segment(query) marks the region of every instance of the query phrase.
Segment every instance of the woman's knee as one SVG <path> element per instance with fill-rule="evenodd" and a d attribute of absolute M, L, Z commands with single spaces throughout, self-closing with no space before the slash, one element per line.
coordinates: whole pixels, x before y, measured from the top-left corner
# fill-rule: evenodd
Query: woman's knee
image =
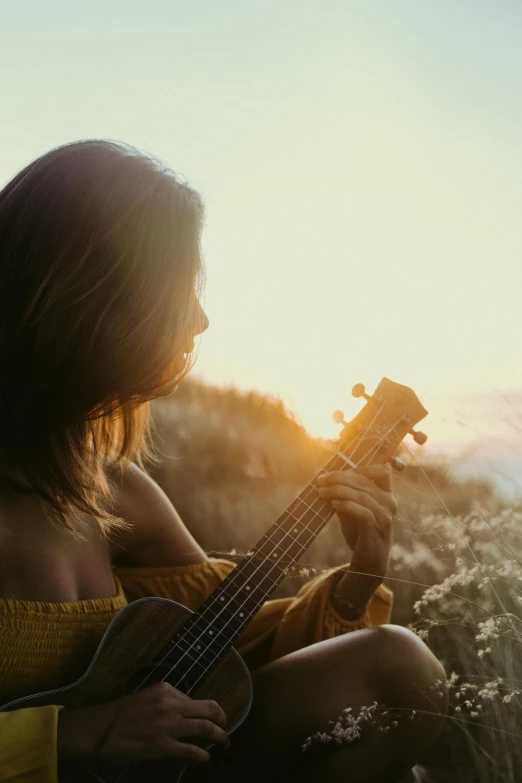
<path fill-rule="evenodd" d="M 389 692 L 391 688 L 401 689 L 406 685 L 412 686 L 416 683 L 420 686 L 431 685 L 438 681 L 444 683 L 446 676 L 443 666 L 426 644 L 418 636 L 408 629 L 398 625 L 388 624 L 374 628 L 376 632 L 372 640 L 373 648 L 374 671 L 376 671 L 384 689 Z"/>
<path fill-rule="evenodd" d="M 410 630 L 401 626 L 389 624 L 375 628 L 377 632 L 372 640 L 376 693 L 375 699 L 380 703 L 390 707 L 406 717 L 415 714 L 419 717 L 417 721 L 425 733 L 435 738 L 441 730 L 448 709 L 448 697 L 446 683 L 446 673 L 441 663 L 423 641 Z"/>

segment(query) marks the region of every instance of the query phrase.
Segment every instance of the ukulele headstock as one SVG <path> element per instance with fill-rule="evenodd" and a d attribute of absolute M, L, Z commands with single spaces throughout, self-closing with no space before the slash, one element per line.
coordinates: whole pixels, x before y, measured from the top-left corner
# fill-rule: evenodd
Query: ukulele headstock
<path fill-rule="evenodd" d="M 383 378 L 372 396 L 367 395 L 363 384 L 358 384 L 352 388 L 352 395 L 366 399 L 365 407 L 349 422 L 345 422 L 341 411 L 337 411 L 332 415 L 335 422 L 343 425 L 339 450 L 352 462 L 356 464 L 384 463 L 393 459 L 394 452 L 407 434 L 411 433 L 417 443 L 423 444 L 428 438 L 421 432 L 417 432 L 412 428 L 429 413 L 422 405 L 413 390 L 407 386 L 395 383 L 387 378 Z"/>

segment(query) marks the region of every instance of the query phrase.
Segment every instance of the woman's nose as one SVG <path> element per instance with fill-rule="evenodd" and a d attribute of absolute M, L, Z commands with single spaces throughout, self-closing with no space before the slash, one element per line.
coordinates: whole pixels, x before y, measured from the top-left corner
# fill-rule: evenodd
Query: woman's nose
<path fill-rule="evenodd" d="M 200 334 L 207 330 L 209 325 L 209 321 L 207 316 L 205 312 L 198 302 L 198 312 L 196 316 L 196 329 L 195 334 Z"/>

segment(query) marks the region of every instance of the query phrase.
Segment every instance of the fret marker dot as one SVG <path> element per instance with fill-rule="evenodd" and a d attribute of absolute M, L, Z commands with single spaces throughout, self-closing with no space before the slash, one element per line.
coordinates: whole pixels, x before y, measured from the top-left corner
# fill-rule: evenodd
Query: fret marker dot
<path fill-rule="evenodd" d="M 201 648 L 201 645 L 197 645 L 196 648 L 198 650 L 202 649 Z"/>
<path fill-rule="evenodd" d="M 248 591 L 251 589 L 250 586 L 247 585 L 246 588 L 247 592 Z"/>
<path fill-rule="evenodd" d="M 239 614 L 240 617 L 243 617 L 244 615 L 243 611 L 242 613 L 241 611 Z"/>
<path fill-rule="evenodd" d="M 278 557 L 276 556 L 278 556 L 276 552 L 274 554 L 273 552 L 273 557 L 276 558 Z"/>
<path fill-rule="evenodd" d="M 213 631 L 211 630 L 209 630 L 209 635 L 213 635 Z"/>
<path fill-rule="evenodd" d="M 298 528 L 294 528 L 293 532 L 296 533 L 298 533 Z"/>
<path fill-rule="evenodd" d="M 226 600 L 225 599 L 223 596 L 219 599 L 222 601 Z"/>

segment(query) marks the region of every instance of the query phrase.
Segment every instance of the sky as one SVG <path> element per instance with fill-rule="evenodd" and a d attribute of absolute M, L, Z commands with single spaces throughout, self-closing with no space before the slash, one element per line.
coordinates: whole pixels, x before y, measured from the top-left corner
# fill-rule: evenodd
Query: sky
<path fill-rule="evenodd" d="M 207 214 L 202 246 L 208 275 L 204 303 L 211 325 L 202 340 L 194 375 L 210 383 L 257 389 L 281 397 L 312 434 L 333 436 L 332 411 L 341 407 L 349 419 L 361 406 L 349 394 L 354 383 L 363 382 L 371 392 L 383 376 L 412 387 L 430 413 L 423 425 L 433 450 L 463 451 L 480 442 L 489 455 L 517 445 L 518 431 L 501 418 L 522 400 L 521 214 L 522 201 L 522 7 L 517 0 L 437 0 L 313 0 L 200 0 L 139 3 L 106 0 L 84 3 L 0 0 L 0 103 L 2 114 L 0 184 L 51 147 L 80 138 L 120 139 L 152 153 L 185 177 L 203 194 Z"/>

